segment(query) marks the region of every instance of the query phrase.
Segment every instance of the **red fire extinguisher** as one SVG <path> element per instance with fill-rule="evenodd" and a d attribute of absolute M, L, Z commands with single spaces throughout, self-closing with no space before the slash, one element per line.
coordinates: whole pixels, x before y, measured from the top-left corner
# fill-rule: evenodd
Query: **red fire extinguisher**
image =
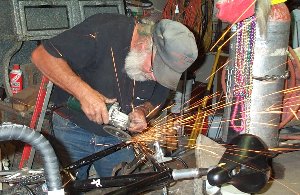
<path fill-rule="evenodd" d="M 22 71 L 20 70 L 20 66 L 18 64 L 14 64 L 12 69 L 9 75 L 10 80 L 10 84 L 11 88 L 13 94 L 15 94 L 19 92 L 23 89 L 23 82 Z"/>

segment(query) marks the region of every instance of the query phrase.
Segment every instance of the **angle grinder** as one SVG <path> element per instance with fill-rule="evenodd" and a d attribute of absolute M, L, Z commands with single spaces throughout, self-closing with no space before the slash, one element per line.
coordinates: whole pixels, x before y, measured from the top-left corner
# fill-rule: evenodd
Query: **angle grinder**
<path fill-rule="evenodd" d="M 129 125 L 129 119 L 128 115 L 120 111 L 122 109 L 121 108 L 118 102 L 116 102 L 112 104 L 106 104 L 109 115 L 109 125 L 104 125 L 103 128 L 106 132 L 124 141 L 129 140 L 131 139 L 131 135 L 127 132 L 127 129 Z M 82 112 L 81 106 L 79 101 L 75 98 L 75 97 L 71 96 L 68 99 L 67 104 L 68 108 L 69 108 L 76 111 Z"/>

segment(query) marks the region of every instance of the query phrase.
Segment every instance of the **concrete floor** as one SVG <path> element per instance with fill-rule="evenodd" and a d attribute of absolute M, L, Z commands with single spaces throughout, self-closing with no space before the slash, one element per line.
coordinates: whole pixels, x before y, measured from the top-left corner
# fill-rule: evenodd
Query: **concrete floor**
<path fill-rule="evenodd" d="M 260 194 L 267 195 L 291 195 L 300 194 L 300 151 L 296 151 L 298 152 L 294 152 L 283 154 L 281 154 L 275 158 L 274 159 L 273 163 L 275 175 L 266 187 L 264 192 Z"/>

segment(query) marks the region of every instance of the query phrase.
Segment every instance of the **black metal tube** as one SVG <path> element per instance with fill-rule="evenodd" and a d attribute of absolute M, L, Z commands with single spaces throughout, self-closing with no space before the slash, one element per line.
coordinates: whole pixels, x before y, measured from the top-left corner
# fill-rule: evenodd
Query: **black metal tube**
<path fill-rule="evenodd" d="M 86 191 L 99 188 L 121 187 L 123 187 L 129 184 L 133 183 L 150 176 L 157 174 L 157 172 L 150 172 L 148 173 L 142 173 L 138 174 L 124 175 L 109 177 L 94 178 L 81 181 L 77 180 L 73 181 L 72 185 L 74 190 L 79 191 Z"/>
<path fill-rule="evenodd" d="M 105 195 L 120 195 L 137 194 L 142 193 L 152 188 L 160 186 L 170 182 L 174 181 L 172 177 L 172 170 L 170 169 L 159 172 L 157 172 L 157 174 L 147 177 L 141 180 L 114 191 L 108 193 Z"/>
<path fill-rule="evenodd" d="M 137 194 L 142 193 L 151 189 L 159 187 L 162 187 L 173 181 L 183 179 L 199 178 L 203 176 L 207 175 L 208 169 L 209 168 L 195 168 L 191 169 L 185 169 L 177 170 L 167 169 L 163 171 L 159 172 L 152 172 L 150 176 L 146 177 L 145 178 L 130 184 L 124 187 L 106 194 L 107 195 L 120 195 L 133 194 Z"/>
<path fill-rule="evenodd" d="M 43 135 L 36 131 L 26 126 L 15 124 L 3 124 L 0 128 L 0 141 L 13 140 L 17 140 L 22 141 L 30 145 L 40 152 L 43 160 L 44 170 L 46 181 L 47 186 L 49 191 L 55 191 L 62 190 L 62 184 L 59 169 L 59 165 L 58 160 L 54 151 L 51 145 L 47 139 Z"/>
<path fill-rule="evenodd" d="M 106 156 L 124 148 L 128 146 L 132 142 L 122 142 L 118 144 L 113 146 L 106 149 L 93 154 L 79 160 L 72 163 L 64 168 L 64 170 L 71 170 L 76 169 L 85 165 L 90 164 L 95 161 L 100 159 Z"/>

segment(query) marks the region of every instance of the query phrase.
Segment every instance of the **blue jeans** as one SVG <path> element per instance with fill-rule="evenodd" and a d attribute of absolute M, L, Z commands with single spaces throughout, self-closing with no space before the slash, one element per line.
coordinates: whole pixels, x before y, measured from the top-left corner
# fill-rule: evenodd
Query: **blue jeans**
<path fill-rule="evenodd" d="M 85 130 L 73 123 L 69 120 L 62 117 L 55 113 L 54 113 L 52 118 L 53 124 L 53 129 L 56 140 L 54 141 L 58 142 L 54 145 L 54 147 L 60 161 L 64 163 L 63 167 L 70 163 L 92 154 L 99 151 L 103 150 L 116 144 L 122 142 L 115 137 L 111 136 L 106 137 L 98 136 Z M 128 162 L 132 161 L 134 157 L 134 153 L 132 148 L 127 147 L 94 162 L 93 164 L 96 171 L 99 177 L 111 176 L 113 168 L 117 165 L 122 162 Z M 82 167 L 77 170 L 76 177 L 79 180 L 88 179 L 88 171 L 91 165 L 87 165 Z"/>

